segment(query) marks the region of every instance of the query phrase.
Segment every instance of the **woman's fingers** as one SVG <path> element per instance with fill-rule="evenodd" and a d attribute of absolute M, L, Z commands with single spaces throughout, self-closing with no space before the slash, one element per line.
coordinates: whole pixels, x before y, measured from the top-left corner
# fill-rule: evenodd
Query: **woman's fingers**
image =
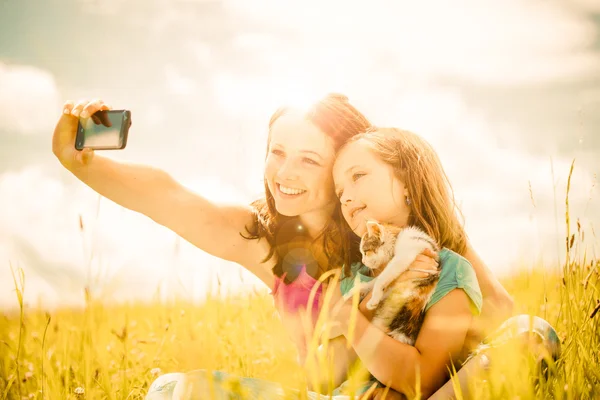
<path fill-rule="evenodd" d="M 71 100 L 67 100 L 69 101 L 66 101 L 63 107 L 63 113 L 66 114 L 71 114 L 71 112 L 74 106 L 74 102 Z"/>
<path fill-rule="evenodd" d="M 71 115 L 78 117 L 81 113 L 83 109 L 88 102 L 85 100 L 80 100 L 72 107 L 71 111 Z"/>
<path fill-rule="evenodd" d="M 95 113 L 100 110 L 105 109 L 106 109 L 106 106 L 103 100 L 96 98 L 84 105 L 84 106 L 80 114 L 82 118 L 87 118 Z"/>
<path fill-rule="evenodd" d="M 110 114 L 102 112 L 104 113 L 99 113 L 99 117 L 100 123 L 107 127 L 111 127 L 112 125 L 110 118 L 109 119 L 109 115 Z M 108 110 L 112 109 L 110 107 L 104 104 L 100 107 L 100 111 Z"/>
<path fill-rule="evenodd" d="M 96 112 L 100 110 L 106 110 L 110 109 L 110 106 L 106 105 L 103 100 L 97 98 L 90 101 L 83 99 L 74 104 L 73 107 L 65 105 L 65 112 L 66 114 L 69 109 L 72 116 L 80 116 L 83 118 L 87 118 L 92 115 Z"/>
<path fill-rule="evenodd" d="M 75 159 L 77 163 L 82 164 L 83 164 L 83 159 L 82 154 L 83 156 L 83 151 L 76 151 L 75 154 Z"/>

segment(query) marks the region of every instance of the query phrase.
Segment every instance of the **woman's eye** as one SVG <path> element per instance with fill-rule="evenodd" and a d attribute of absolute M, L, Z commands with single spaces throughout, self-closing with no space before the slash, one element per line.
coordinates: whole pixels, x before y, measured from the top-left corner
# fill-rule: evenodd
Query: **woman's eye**
<path fill-rule="evenodd" d="M 320 165 L 320 164 L 313 160 L 309 158 L 304 158 L 304 162 L 305 162 L 312 165 L 318 165 L 316 166 Z"/>
<path fill-rule="evenodd" d="M 367 174 L 361 173 L 356 173 L 352 175 L 352 180 L 355 181 L 356 181 L 365 175 Z"/>
<path fill-rule="evenodd" d="M 284 152 L 278 149 L 275 149 L 271 150 L 271 153 L 278 156 L 283 156 L 284 154 Z"/>

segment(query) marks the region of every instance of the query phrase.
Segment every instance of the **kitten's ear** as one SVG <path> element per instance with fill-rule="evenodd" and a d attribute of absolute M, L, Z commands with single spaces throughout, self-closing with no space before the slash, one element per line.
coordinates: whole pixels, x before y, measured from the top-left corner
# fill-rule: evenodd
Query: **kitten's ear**
<path fill-rule="evenodd" d="M 360 243 L 360 249 L 361 253 L 363 250 L 363 246 L 365 242 L 365 240 L 369 237 L 369 233 L 367 232 L 362 235 Z"/>
<path fill-rule="evenodd" d="M 370 220 L 366 222 L 367 231 L 370 236 L 381 236 L 382 229 L 381 225 L 376 221 L 372 220 Z"/>

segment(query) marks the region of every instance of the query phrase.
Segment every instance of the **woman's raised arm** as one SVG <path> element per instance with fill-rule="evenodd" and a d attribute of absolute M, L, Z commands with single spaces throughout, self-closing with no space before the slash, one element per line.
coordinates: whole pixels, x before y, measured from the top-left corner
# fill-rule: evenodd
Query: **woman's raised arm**
<path fill-rule="evenodd" d="M 268 252 L 268 244 L 264 241 L 243 239 L 240 234 L 245 232 L 245 226 L 252 222 L 252 209 L 246 205 L 223 205 L 211 201 L 183 186 L 164 171 L 148 166 L 120 162 L 95 154 L 89 149 L 79 152 L 74 147 L 79 115 L 88 116 L 99 110 L 110 109 L 101 99 L 90 102 L 81 102 L 76 105 L 70 102 L 65 103 L 64 111 L 55 128 L 52 146 L 53 152 L 64 167 L 74 174 L 81 181 L 101 195 L 126 208 L 143 214 L 160 224 L 170 229 L 200 249 L 214 256 L 241 264 L 270 286 L 272 285 L 272 275 L 269 265 L 261 262 Z"/>

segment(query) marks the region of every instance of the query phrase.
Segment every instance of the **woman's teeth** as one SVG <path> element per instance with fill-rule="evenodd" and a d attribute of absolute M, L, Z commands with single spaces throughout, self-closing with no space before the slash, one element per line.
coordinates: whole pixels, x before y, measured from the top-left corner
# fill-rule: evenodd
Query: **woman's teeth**
<path fill-rule="evenodd" d="M 286 186 L 279 185 L 279 188 L 282 193 L 290 195 L 295 195 L 300 194 L 306 192 L 306 190 L 297 189 L 285 187 Z"/>

